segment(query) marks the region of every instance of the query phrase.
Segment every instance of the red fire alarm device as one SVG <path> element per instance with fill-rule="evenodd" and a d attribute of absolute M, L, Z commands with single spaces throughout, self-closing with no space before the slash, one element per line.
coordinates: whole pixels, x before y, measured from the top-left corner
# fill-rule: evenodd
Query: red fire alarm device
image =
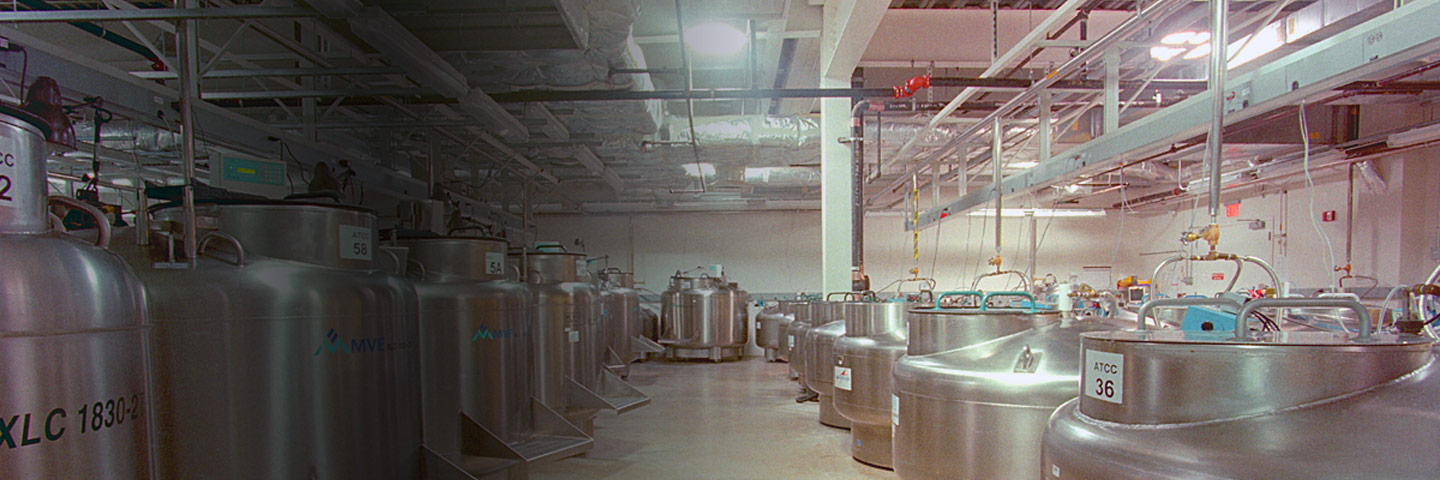
<path fill-rule="evenodd" d="M 1225 217 L 1230 218 L 1238 217 L 1240 213 L 1240 203 L 1236 202 L 1231 204 L 1225 205 Z"/>
<path fill-rule="evenodd" d="M 1327 222 L 1332 222 L 1336 220 L 1337 214 L 1336 210 L 1330 210 L 1322 212 L 1322 221 Z"/>

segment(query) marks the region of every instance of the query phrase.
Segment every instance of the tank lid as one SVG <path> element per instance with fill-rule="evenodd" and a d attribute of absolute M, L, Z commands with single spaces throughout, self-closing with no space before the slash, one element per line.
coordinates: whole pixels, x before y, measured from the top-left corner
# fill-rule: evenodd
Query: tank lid
<path fill-rule="evenodd" d="M 1162 330 L 1119 330 L 1087 333 L 1083 336 L 1091 339 L 1118 342 L 1226 345 L 1326 346 L 1351 345 L 1371 346 L 1425 344 L 1435 343 L 1435 339 L 1421 336 L 1397 334 L 1373 334 L 1371 341 L 1360 341 L 1343 332 L 1297 331 L 1264 332 L 1255 334 L 1246 339 L 1234 339 L 1234 331 L 1189 331 L 1173 329 Z"/>
<path fill-rule="evenodd" d="M 0 103 L 0 114 L 8 115 L 26 123 L 27 124 L 35 127 L 41 131 L 42 135 L 48 138 L 52 132 L 52 127 L 42 119 L 32 113 L 22 109 L 17 106 L 6 103 Z"/>
<path fill-rule="evenodd" d="M 374 209 L 352 205 L 294 200 L 248 199 L 195 199 L 195 205 L 240 206 L 258 206 L 303 207 L 311 207 L 326 208 L 351 211 L 374 215 L 379 215 Z M 150 212 L 155 212 L 167 209 L 182 207 L 182 202 L 172 201 L 154 205 L 149 208 Z"/>
<path fill-rule="evenodd" d="M 507 240 L 499 237 L 481 236 L 451 235 L 444 235 L 427 232 L 417 231 L 407 231 L 399 234 L 398 239 L 404 241 L 416 241 L 439 240 L 458 241 L 469 240 L 491 242 L 506 242 Z"/>

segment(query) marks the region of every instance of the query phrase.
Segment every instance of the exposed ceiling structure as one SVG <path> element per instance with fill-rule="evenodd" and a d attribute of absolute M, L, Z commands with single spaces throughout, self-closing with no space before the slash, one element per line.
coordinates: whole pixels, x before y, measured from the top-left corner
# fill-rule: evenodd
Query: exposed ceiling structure
<path fill-rule="evenodd" d="M 886 108 L 866 115 L 866 204 L 873 211 L 913 208 L 906 192 L 933 187 L 947 198 L 986 188 L 991 179 L 988 116 L 1004 117 L 1003 175 L 1016 175 L 1202 94 L 1205 73 L 1200 36 L 1171 41 L 1170 34 L 1206 31 L 1205 4 L 1196 2 L 895 0 L 866 23 L 827 10 L 860 15 L 855 1 L 747 0 L 520 0 L 490 1 L 310 0 L 306 2 L 210 0 L 198 2 L 202 121 L 198 128 L 203 146 L 283 159 L 309 171 L 322 161 L 375 191 L 404 199 L 448 197 L 507 216 L 527 203 L 537 212 L 716 211 L 819 208 L 820 167 L 820 138 L 819 97 L 842 95 L 819 91 L 827 30 L 860 29 L 866 47 L 843 52 L 856 59 L 850 91 Z M 178 143 L 172 102 L 179 85 L 174 20 L 188 14 L 156 2 L 19 0 L 0 34 L 28 49 L 31 72 L 59 76 L 80 71 L 115 82 L 111 92 L 66 90 L 74 99 L 104 94 L 121 118 L 105 127 L 98 154 L 116 165 L 140 163 L 137 174 L 153 182 L 175 182 Z M 1232 48 L 1239 50 L 1231 76 L 1243 75 L 1394 9 L 1392 2 L 1320 0 L 1230 2 Z M 1031 201 L 1109 208 L 1163 191 L 1180 192 L 1201 176 L 1203 138 L 1177 129 L 1170 148 L 1128 151 L 1126 168 L 1098 173 L 1077 168 L 1023 187 Z M 1358 128 L 1354 105 L 1417 108 L 1435 100 L 1437 76 L 1423 54 L 1413 60 L 1357 75 L 1342 86 L 1310 93 L 1310 127 L 1333 153 L 1367 146 L 1366 138 L 1415 125 Z M 1252 181 L 1290 172 L 1300 147 L 1294 109 L 1272 108 L 1228 127 L 1227 172 Z M 1064 81 L 1047 91 L 1052 145 L 1039 146 L 1040 104 L 1029 85 L 1050 79 L 1059 69 Z M 923 74 L 934 81 L 906 99 L 888 99 L 882 94 Z M 12 90 L 20 84 L 21 60 L 14 52 L 1 54 Z M 70 157 L 78 167 L 89 163 L 84 149 Z M 732 40 L 728 48 L 707 48 L 713 38 Z M 77 132 L 83 140 L 94 131 L 82 122 Z M 1161 196 L 1143 206 L 1175 200 Z"/>

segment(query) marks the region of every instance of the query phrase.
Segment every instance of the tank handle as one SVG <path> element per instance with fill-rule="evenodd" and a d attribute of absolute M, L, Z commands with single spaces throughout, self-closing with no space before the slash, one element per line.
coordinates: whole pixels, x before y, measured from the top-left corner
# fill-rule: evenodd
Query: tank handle
<path fill-rule="evenodd" d="M 941 308 L 941 301 L 945 298 L 955 296 L 961 296 L 976 297 L 979 299 L 983 300 L 984 296 L 982 292 L 974 290 L 964 290 L 960 291 L 947 291 L 931 294 L 933 295 L 935 308 Z M 983 309 L 983 303 L 981 305 Z"/>
<path fill-rule="evenodd" d="M 1022 297 L 1030 300 L 1030 306 L 1025 309 L 1025 313 L 1037 313 L 1037 308 L 1036 301 L 1034 297 L 1031 293 L 1023 291 L 996 291 L 983 294 L 980 304 L 980 310 L 984 311 L 988 309 L 988 304 L 991 299 L 997 297 Z"/>
<path fill-rule="evenodd" d="M 842 295 L 842 301 L 855 301 L 859 297 L 860 293 L 858 292 L 850 292 L 832 292 L 828 293 L 825 297 L 825 301 L 830 301 L 831 298 L 836 295 Z"/>
<path fill-rule="evenodd" d="M 100 210 L 90 204 L 64 196 L 52 196 L 48 196 L 48 203 L 52 204 L 57 203 L 77 209 L 89 215 L 95 220 L 98 227 L 98 235 L 94 245 L 101 248 L 108 248 L 111 234 L 111 227 L 108 220 Z"/>
<path fill-rule="evenodd" d="M 425 267 L 422 263 L 417 260 L 413 258 L 409 258 L 407 262 L 407 266 L 418 267 L 418 280 L 424 280 L 428 275 L 427 271 Z M 407 269 L 407 277 L 410 277 L 411 270 Z"/>
<path fill-rule="evenodd" d="M 1360 321 L 1360 331 L 1357 340 L 1362 341 L 1370 341 L 1372 332 L 1371 319 L 1367 308 L 1352 298 L 1335 297 L 1327 298 L 1261 298 L 1246 303 L 1236 316 L 1236 327 L 1235 340 L 1248 340 L 1248 317 L 1257 310 L 1263 308 L 1344 308 L 1354 311 Z"/>
<path fill-rule="evenodd" d="M 399 255 L 390 249 L 385 249 L 383 248 L 378 250 L 389 255 L 392 259 L 394 265 L 397 270 L 401 268 Z M 400 273 L 404 273 L 403 271 L 399 272 Z"/>
<path fill-rule="evenodd" d="M 204 254 L 208 246 L 212 240 L 219 239 L 223 240 L 231 244 L 236 252 L 235 266 L 244 268 L 245 264 L 245 251 L 240 241 L 236 238 L 230 235 L 218 232 L 209 232 L 201 237 L 197 247 L 197 254 Z"/>
<path fill-rule="evenodd" d="M 1240 309 L 1240 304 L 1234 300 L 1222 298 L 1196 297 L 1189 297 L 1185 298 L 1178 298 L 1156 299 L 1143 303 L 1137 314 L 1137 330 L 1147 330 L 1146 318 L 1152 309 L 1161 307 L 1198 306 L 1217 306 L 1221 307 L 1228 306 L 1236 309 Z"/>

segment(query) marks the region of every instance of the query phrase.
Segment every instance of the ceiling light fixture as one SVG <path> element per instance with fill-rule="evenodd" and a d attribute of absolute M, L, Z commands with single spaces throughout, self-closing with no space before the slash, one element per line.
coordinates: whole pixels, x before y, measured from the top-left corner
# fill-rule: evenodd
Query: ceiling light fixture
<path fill-rule="evenodd" d="M 1182 45 L 1186 43 L 1196 36 L 1196 32 L 1188 31 L 1182 31 L 1169 34 L 1161 38 L 1161 43 L 1165 45 Z M 1208 39 L 1208 32 L 1206 35 Z"/>
<path fill-rule="evenodd" d="M 705 176 L 714 176 L 716 171 L 714 165 L 709 163 L 687 163 L 682 165 L 685 171 L 687 176 L 698 177 L 702 174 Z"/>
<path fill-rule="evenodd" d="M 1193 60 L 1205 57 L 1210 54 L 1211 48 L 1209 44 L 1202 44 L 1192 49 L 1182 57 L 1185 60 Z"/>
<path fill-rule="evenodd" d="M 691 27 L 685 29 L 685 41 L 690 49 L 702 54 L 725 56 L 734 54 L 741 50 L 747 42 L 745 34 L 731 25 L 719 22 L 710 22 Z"/>
<path fill-rule="evenodd" d="M 1186 49 L 1181 47 L 1155 46 L 1156 47 L 1151 47 L 1150 52 L 1151 57 L 1162 62 L 1168 61 L 1186 51 Z"/>

